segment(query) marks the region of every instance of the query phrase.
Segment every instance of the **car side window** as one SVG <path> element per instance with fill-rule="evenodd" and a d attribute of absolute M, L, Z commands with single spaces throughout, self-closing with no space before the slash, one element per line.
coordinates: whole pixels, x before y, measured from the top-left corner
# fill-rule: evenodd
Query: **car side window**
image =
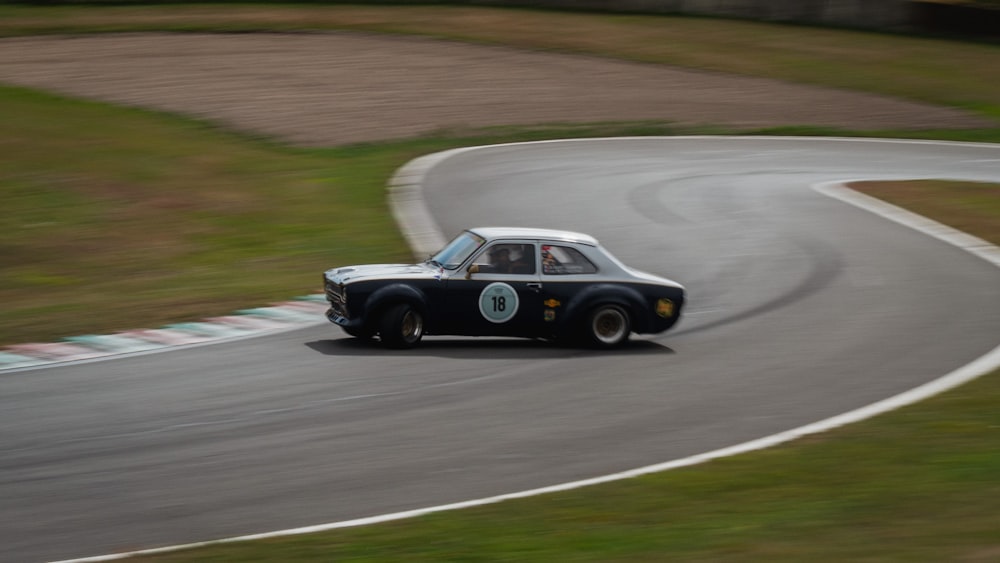
<path fill-rule="evenodd" d="M 502 243 L 491 246 L 478 256 L 474 262 L 482 273 L 495 273 L 508 274 L 531 275 L 536 272 L 536 266 L 534 244 L 522 244 Z"/>
<path fill-rule="evenodd" d="M 578 250 L 571 247 L 545 244 L 541 246 L 542 268 L 543 274 L 550 275 L 562 275 L 591 274 L 597 272 L 597 267 Z"/>

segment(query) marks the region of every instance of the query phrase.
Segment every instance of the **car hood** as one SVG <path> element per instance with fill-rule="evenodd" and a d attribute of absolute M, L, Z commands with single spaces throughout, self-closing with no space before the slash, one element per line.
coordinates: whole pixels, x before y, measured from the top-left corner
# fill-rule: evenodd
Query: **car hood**
<path fill-rule="evenodd" d="M 628 272 L 634 277 L 638 279 L 658 284 L 674 286 L 680 289 L 684 289 L 680 283 L 670 279 L 626 266 L 625 269 Z"/>
<path fill-rule="evenodd" d="M 420 278 L 432 278 L 440 275 L 439 270 L 427 264 L 370 264 L 368 265 L 358 265 L 335 268 L 325 271 L 325 277 L 333 283 L 343 284 L 365 280 L 403 278 L 409 279 Z"/>

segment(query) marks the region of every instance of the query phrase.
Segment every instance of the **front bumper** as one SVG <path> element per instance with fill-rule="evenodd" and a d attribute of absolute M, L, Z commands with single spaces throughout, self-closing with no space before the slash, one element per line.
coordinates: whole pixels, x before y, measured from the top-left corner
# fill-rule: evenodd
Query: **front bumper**
<path fill-rule="evenodd" d="M 349 324 L 350 320 L 342 315 L 332 307 L 326 311 L 326 316 L 328 320 L 332 323 L 342 326 L 346 326 Z"/>

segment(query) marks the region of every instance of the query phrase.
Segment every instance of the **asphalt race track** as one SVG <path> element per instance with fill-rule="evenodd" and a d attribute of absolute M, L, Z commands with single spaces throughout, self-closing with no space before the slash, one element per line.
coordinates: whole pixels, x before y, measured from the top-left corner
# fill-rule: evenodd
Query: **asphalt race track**
<path fill-rule="evenodd" d="M 745 442 L 860 407 L 937 378 L 987 353 L 1000 343 L 1000 269 L 962 250 L 816 192 L 813 184 L 845 179 L 936 177 L 1000 181 L 1000 146 L 940 143 L 747 138 L 682 138 L 573 141 L 504 146 L 458 153 L 428 171 L 423 189 L 428 206 L 446 237 L 471 225 L 549 226 L 593 233 L 625 263 L 676 279 L 689 288 L 689 310 L 675 330 L 654 338 L 637 338 L 623 351 L 599 353 L 518 340 L 427 338 L 419 350 L 391 352 L 352 340 L 331 325 L 175 351 L 10 373 L 0 376 L 0 492 L 5 520 L 0 532 L 4 560 L 29 561 L 90 556 L 338 521 L 501 494 L 622 471 Z"/>

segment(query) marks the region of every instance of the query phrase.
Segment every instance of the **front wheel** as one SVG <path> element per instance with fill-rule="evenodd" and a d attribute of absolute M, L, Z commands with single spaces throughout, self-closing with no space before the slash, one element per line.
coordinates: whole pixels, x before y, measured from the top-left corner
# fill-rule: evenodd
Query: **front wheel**
<path fill-rule="evenodd" d="M 584 339 L 586 344 L 595 348 L 609 349 L 617 347 L 625 343 L 628 339 L 631 331 L 628 313 L 621 306 L 608 304 L 598 306 L 589 313 L 584 330 Z"/>
<path fill-rule="evenodd" d="M 379 334 L 382 341 L 388 348 L 403 349 L 411 348 L 419 343 L 423 335 L 423 317 L 418 311 L 408 304 L 398 304 L 387 309 L 380 319 Z"/>

